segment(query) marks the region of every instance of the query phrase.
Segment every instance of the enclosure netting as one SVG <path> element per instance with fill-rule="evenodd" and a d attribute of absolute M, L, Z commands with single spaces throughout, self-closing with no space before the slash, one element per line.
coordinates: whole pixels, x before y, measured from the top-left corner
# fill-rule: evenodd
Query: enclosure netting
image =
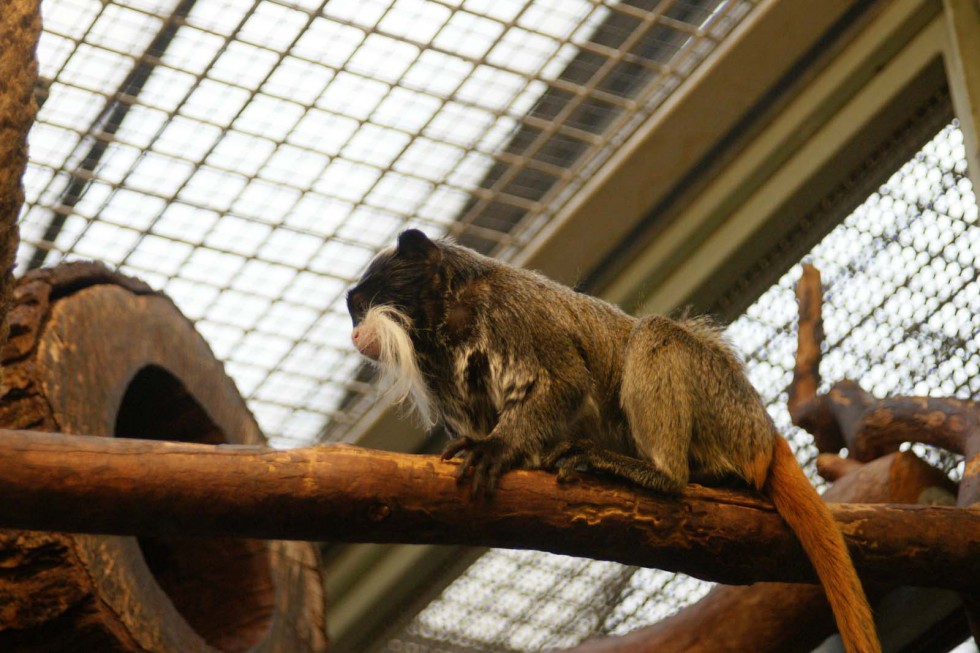
<path fill-rule="evenodd" d="M 823 392 L 835 381 L 850 378 L 878 397 L 900 394 L 974 398 L 980 393 L 980 283 L 977 278 L 980 241 L 976 196 L 967 175 L 963 138 L 954 123 L 945 127 L 805 256 L 821 270 L 825 287 L 823 317 L 826 340 L 821 368 Z M 474 651 L 534 651 L 571 646 L 596 634 L 620 635 L 655 622 L 700 599 L 711 584 L 678 574 L 535 552 L 493 550 L 482 557 L 413 620 L 404 632 L 381 646 L 391 652 Z M 788 435 L 812 478 L 816 451 L 809 436 L 792 425 L 785 404 L 795 362 L 798 309 L 794 291 L 801 267 L 796 265 L 728 327 L 727 332 L 746 361 L 749 377 L 761 393 L 780 431 Z M 958 475 L 957 460 L 918 448 L 918 454 Z"/>
<path fill-rule="evenodd" d="M 351 439 L 376 396 L 351 344 L 343 294 L 368 261 L 406 226 L 422 227 L 433 236 L 450 231 L 463 243 L 497 255 L 510 255 L 526 244 L 756 7 L 753 0 L 115 0 L 44 0 L 44 31 L 38 48 L 41 108 L 31 137 L 19 269 L 81 257 L 101 260 L 164 290 L 196 324 L 235 381 L 271 442 L 284 446 Z"/>

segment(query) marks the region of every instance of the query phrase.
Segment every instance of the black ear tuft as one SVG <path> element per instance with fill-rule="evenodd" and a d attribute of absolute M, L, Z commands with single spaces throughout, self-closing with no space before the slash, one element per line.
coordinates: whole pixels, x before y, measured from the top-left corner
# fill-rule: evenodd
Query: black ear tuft
<path fill-rule="evenodd" d="M 421 231 L 417 229 L 410 229 L 403 232 L 398 236 L 397 245 L 397 253 L 408 257 L 434 260 L 438 259 L 441 254 L 438 246 Z"/>

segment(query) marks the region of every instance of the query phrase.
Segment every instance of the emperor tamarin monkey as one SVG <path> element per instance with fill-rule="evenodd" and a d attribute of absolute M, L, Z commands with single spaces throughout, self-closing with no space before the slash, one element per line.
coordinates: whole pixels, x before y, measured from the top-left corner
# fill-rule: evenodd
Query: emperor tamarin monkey
<path fill-rule="evenodd" d="M 873 653 L 879 650 L 871 612 L 841 535 L 827 509 L 802 472 L 785 439 L 777 431 L 731 347 L 714 326 L 702 319 L 672 320 L 658 315 L 636 319 L 608 303 L 579 293 L 532 272 L 514 268 L 446 240 L 432 241 L 416 229 L 401 233 L 396 246 L 379 253 L 347 297 L 354 325 L 353 341 L 360 352 L 376 362 L 401 399 L 410 397 L 424 423 L 442 422 L 454 437 L 443 456 L 463 455 L 458 478 L 472 480 L 474 491 L 492 491 L 501 473 L 513 468 L 557 468 L 561 479 L 582 466 L 613 474 L 660 493 L 680 493 L 690 479 L 737 478 L 766 493 L 797 535 L 823 583 L 848 652 Z"/>

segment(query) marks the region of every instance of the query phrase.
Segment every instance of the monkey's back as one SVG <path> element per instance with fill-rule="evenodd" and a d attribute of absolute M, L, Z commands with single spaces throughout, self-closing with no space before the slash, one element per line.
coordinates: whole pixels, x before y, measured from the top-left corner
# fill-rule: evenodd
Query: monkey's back
<path fill-rule="evenodd" d="M 669 375 L 673 380 L 668 390 L 651 382 L 648 392 L 634 389 L 634 394 L 645 395 L 645 400 L 661 405 L 663 411 L 673 413 L 684 410 L 689 416 L 685 423 L 689 433 L 687 461 L 692 477 L 719 478 L 735 475 L 751 482 L 746 472 L 760 455 L 769 459 L 777 432 L 758 394 L 747 378 L 741 360 L 717 326 L 707 318 L 675 320 L 660 316 L 648 316 L 638 322 L 631 337 L 630 356 L 644 359 L 634 366 L 649 370 L 651 374 Z M 673 434 L 661 434 L 659 439 L 672 438 Z M 643 379 L 634 379 L 635 383 L 643 384 Z M 645 434 L 634 433 L 641 440 Z"/>

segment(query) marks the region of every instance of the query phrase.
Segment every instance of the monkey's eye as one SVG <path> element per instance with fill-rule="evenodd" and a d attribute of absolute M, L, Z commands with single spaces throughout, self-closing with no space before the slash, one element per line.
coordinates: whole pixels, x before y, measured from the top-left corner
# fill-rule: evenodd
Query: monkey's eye
<path fill-rule="evenodd" d="M 356 325 L 363 317 L 368 307 L 366 305 L 367 302 L 362 294 L 354 291 L 350 291 L 347 296 L 347 305 L 349 313 Z"/>

